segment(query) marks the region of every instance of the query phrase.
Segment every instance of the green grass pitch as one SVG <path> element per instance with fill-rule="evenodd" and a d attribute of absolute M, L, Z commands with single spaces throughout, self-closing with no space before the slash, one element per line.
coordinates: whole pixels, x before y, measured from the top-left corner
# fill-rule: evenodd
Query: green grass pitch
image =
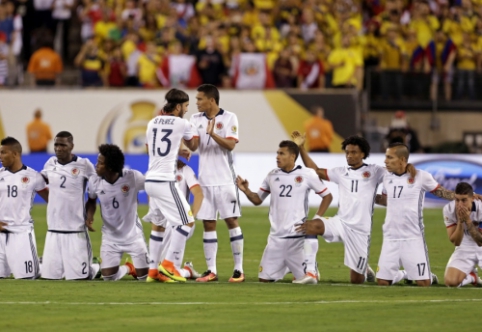
<path fill-rule="evenodd" d="M 32 281 L 0 280 L 0 331 L 145 331 L 149 329 L 176 331 L 393 331 L 469 331 L 478 329 L 477 307 L 482 303 L 482 289 L 467 286 L 462 289 L 449 289 L 441 285 L 425 289 L 404 285 L 380 287 L 367 283 L 361 286 L 349 285 L 349 270 L 343 264 L 343 244 L 327 244 L 321 238 L 318 259 L 322 280 L 319 285 L 294 285 L 290 283 L 291 275 L 281 282 L 273 284 L 258 284 L 257 279 L 258 267 L 269 230 L 268 208 L 243 208 L 241 224 L 245 239 L 244 262 L 246 282 L 242 284 L 226 283 L 232 272 L 233 264 L 227 230 L 224 222 L 220 222 L 218 228 L 219 249 L 218 254 L 219 283 L 199 284 L 192 282 L 181 284 L 139 283 L 128 276 L 119 282 L 89 281 Z M 432 271 L 436 273 L 442 283 L 445 266 L 454 248 L 447 238 L 441 209 L 425 210 L 425 225 Z M 205 267 L 202 242 L 202 224 L 198 222 L 195 236 L 188 242 L 185 259 L 194 261 L 194 265 L 201 273 Z M 382 208 L 375 213 L 369 264 L 376 269 L 382 241 L 381 228 L 385 212 Z M 33 208 L 38 250 L 42 254 L 46 229 L 45 206 L 38 205 Z M 97 213 L 94 226 L 98 231 L 91 234 L 95 256 L 100 254 L 100 217 Z M 150 231 L 149 224 L 144 224 L 146 240 Z M 143 216 L 147 208 L 141 205 L 139 215 Z M 331 209 L 327 215 L 332 215 L 336 211 Z"/>

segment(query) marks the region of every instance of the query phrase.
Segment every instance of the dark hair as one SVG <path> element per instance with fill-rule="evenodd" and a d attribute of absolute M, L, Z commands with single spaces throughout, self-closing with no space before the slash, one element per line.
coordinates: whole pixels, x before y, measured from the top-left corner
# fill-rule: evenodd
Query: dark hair
<path fill-rule="evenodd" d="M 295 161 L 296 161 L 299 155 L 299 148 L 297 144 L 292 141 L 288 140 L 283 140 L 285 141 L 281 141 L 279 145 L 280 148 L 286 147 L 290 153 L 295 155 Z"/>
<path fill-rule="evenodd" d="M 173 88 L 167 92 L 165 98 L 167 102 L 167 104 L 163 107 L 163 111 L 166 113 L 172 113 L 175 109 L 175 108 L 178 104 L 182 104 L 189 101 L 189 97 L 186 92 L 183 91 L 178 89 Z"/>
<path fill-rule="evenodd" d="M 354 145 L 359 147 L 360 149 L 364 154 L 364 159 L 368 158 L 368 157 L 370 153 L 370 146 L 368 142 L 364 137 L 354 135 L 346 138 L 342 143 L 342 149 L 344 152 L 348 144 L 349 145 Z"/>
<path fill-rule="evenodd" d="M 220 96 L 217 87 L 211 84 L 203 84 L 197 88 L 198 93 L 199 92 L 203 92 L 207 98 L 214 98 L 216 105 L 219 105 Z"/>
<path fill-rule="evenodd" d="M 458 183 L 455 189 L 455 194 L 460 195 L 464 195 L 473 196 L 473 188 L 469 183 L 463 182 L 459 182 L 461 183 Z"/>
<path fill-rule="evenodd" d="M 113 172 L 118 173 L 122 173 L 124 166 L 125 159 L 124 155 L 121 150 L 117 145 L 109 144 L 103 144 L 98 147 L 100 155 L 105 156 L 105 161 L 106 169 Z"/>
<path fill-rule="evenodd" d="M 404 157 L 408 162 L 409 154 L 409 149 L 407 145 L 403 143 L 399 142 L 393 142 L 388 145 L 388 148 L 394 148 L 396 149 L 396 153 L 399 158 Z"/>
<path fill-rule="evenodd" d="M 70 132 L 66 131 L 62 131 L 58 133 L 57 134 L 55 137 L 62 138 L 67 138 L 69 142 L 73 142 L 73 136 Z"/>
<path fill-rule="evenodd" d="M 1 141 L 0 145 L 5 146 L 9 146 L 11 150 L 15 151 L 21 154 L 22 152 L 22 147 L 19 141 L 12 137 L 8 136 L 1 140 Z"/>
<path fill-rule="evenodd" d="M 178 170 L 182 169 L 185 165 L 186 167 L 186 164 L 182 161 L 178 159 L 177 161 L 177 165 L 176 165 Z"/>

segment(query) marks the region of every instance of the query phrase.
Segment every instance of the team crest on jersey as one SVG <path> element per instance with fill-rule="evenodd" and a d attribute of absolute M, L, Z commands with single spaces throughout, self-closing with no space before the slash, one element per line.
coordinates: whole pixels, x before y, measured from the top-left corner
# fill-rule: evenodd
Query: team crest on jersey
<path fill-rule="evenodd" d="M 121 191 L 124 196 L 127 196 L 129 193 L 130 187 L 126 185 L 125 185 L 121 187 Z"/>
<path fill-rule="evenodd" d="M 224 127 L 222 122 L 218 122 L 217 124 L 216 122 L 216 129 L 218 130 L 222 130 L 223 128 Z"/>
<path fill-rule="evenodd" d="M 297 176 L 296 178 L 295 176 L 294 182 L 295 180 L 295 185 L 298 186 L 300 186 L 303 181 L 303 177 L 301 176 Z"/>
<path fill-rule="evenodd" d="M 364 179 L 366 179 L 370 178 L 371 174 L 371 173 L 367 171 L 362 174 L 362 175 Z"/>
<path fill-rule="evenodd" d="M 21 180 L 22 184 L 28 184 L 30 181 L 31 180 L 27 177 L 22 177 Z"/>
<path fill-rule="evenodd" d="M 407 182 L 410 188 L 411 187 L 412 187 L 415 181 L 415 179 L 410 177 L 411 178 L 408 178 Z"/>
<path fill-rule="evenodd" d="M 181 175 L 176 175 L 176 180 L 177 182 L 181 182 L 183 178 Z"/>
<path fill-rule="evenodd" d="M 71 174 L 74 176 L 78 176 L 80 172 L 79 169 L 75 168 L 74 168 L 71 170 Z"/>

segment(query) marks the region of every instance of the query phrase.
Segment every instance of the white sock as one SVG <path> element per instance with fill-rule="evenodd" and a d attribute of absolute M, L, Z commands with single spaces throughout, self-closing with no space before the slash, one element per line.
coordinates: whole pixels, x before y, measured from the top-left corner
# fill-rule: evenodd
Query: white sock
<path fill-rule="evenodd" d="M 185 249 L 187 238 L 190 232 L 190 226 L 184 225 L 176 228 L 172 230 L 172 237 L 170 242 L 168 251 L 165 259 L 173 263 L 176 270 L 180 271 Z"/>
<path fill-rule="evenodd" d="M 91 280 L 94 279 L 98 272 L 99 272 L 100 268 L 100 264 L 96 263 L 92 263 L 94 264 L 91 264 L 92 273 L 90 277 Z"/>
<path fill-rule="evenodd" d="M 407 278 L 407 274 L 405 270 L 399 270 L 395 276 L 392 281 L 392 285 L 397 283 L 403 279 L 405 279 Z"/>
<path fill-rule="evenodd" d="M 234 269 L 239 270 L 242 274 L 243 272 L 243 258 L 244 238 L 240 227 L 235 227 L 237 228 L 231 229 L 229 231 L 230 239 L 232 252 L 234 261 Z"/>
<path fill-rule="evenodd" d="M 104 281 L 116 281 L 122 278 L 127 274 L 129 273 L 129 269 L 126 265 L 122 265 L 118 267 L 120 268 L 119 269 L 116 274 L 108 276 L 103 276 Z"/>
<path fill-rule="evenodd" d="M 316 236 L 312 237 L 306 237 L 304 243 L 304 252 L 306 267 L 306 271 L 315 275 L 317 274 L 316 267 L 316 258 L 319 246 L 318 238 Z"/>
<path fill-rule="evenodd" d="M 469 274 L 467 274 L 467 275 L 464 280 L 463 280 L 459 286 L 459 287 L 463 287 L 463 286 L 474 283 L 475 281 L 473 276 Z"/>
<path fill-rule="evenodd" d="M 216 231 L 211 231 L 209 232 L 204 232 L 203 237 L 203 241 L 204 253 L 207 266 L 207 269 L 211 271 L 212 273 L 217 274 L 216 263 L 216 258 L 218 246 L 217 235 Z"/>
<path fill-rule="evenodd" d="M 187 238 L 188 241 L 192 236 L 193 236 L 195 228 L 195 224 L 194 223 L 190 230 L 190 232 Z"/>
<path fill-rule="evenodd" d="M 150 256 L 149 269 L 157 269 L 160 262 L 160 258 L 162 251 L 164 243 L 163 239 L 164 235 L 164 232 L 155 231 L 151 230 L 151 233 L 149 241 L 149 252 Z"/>

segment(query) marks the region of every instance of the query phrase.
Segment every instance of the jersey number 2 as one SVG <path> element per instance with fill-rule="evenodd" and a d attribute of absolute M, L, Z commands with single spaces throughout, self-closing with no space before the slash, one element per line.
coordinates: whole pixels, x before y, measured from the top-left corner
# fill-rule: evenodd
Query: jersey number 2
<path fill-rule="evenodd" d="M 162 129 L 161 132 L 166 134 L 162 137 L 160 141 L 162 142 L 166 142 L 167 144 L 166 150 L 163 153 L 160 148 L 157 148 L 157 150 L 156 150 L 156 146 L 157 128 L 153 128 L 153 145 L 152 152 L 155 157 L 156 152 L 157 152 L 159 156 L 165 156 L 169 154 L 171 147 L 171 141 L 168 137 L 172 134 L 173 130 L 171 129 Z"/>

